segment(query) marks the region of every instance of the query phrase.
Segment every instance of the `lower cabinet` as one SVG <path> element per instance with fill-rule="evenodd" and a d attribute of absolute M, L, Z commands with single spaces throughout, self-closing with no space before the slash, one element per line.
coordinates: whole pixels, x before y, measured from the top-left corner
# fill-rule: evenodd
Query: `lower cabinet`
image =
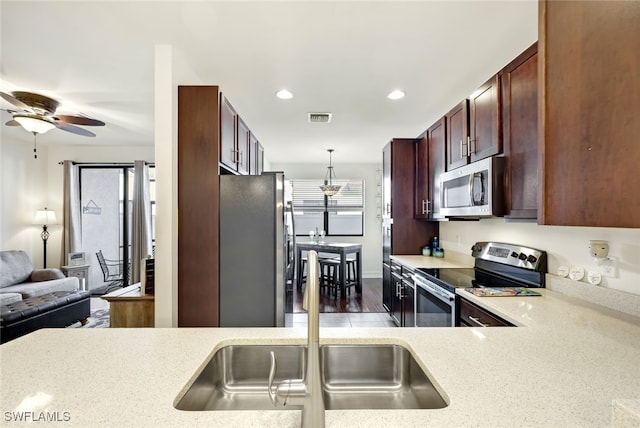
<path fill-rule="evenodd" d="M 415 285 L 413 279 L 413 270 L 410 268 L 392 261 L 390 269 L 390 297 L 389 295 L 390 303 L 389 313 L 397 327 L 415 327 Z M 384 276 L 383 279 L 383 303 L 385 298 L 384 293 Z M 383 275 L 385 268 L 383 265 Z"/>
<path fill-rule="evenodd" d="M 463 298 L 458 297 L 458 302 L 457 307 L 458 313 L 456 326 L 463 327 L 489 327 L 514 326 L 514 325 L 481 307 Z"/>

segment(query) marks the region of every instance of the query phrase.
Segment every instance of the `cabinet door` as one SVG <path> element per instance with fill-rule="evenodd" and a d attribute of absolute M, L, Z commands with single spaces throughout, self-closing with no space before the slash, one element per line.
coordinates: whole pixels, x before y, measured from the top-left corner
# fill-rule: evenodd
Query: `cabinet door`
<path fill-rule="evenodd" d="M 445 155 L 446 137 L 446 118 L 442 118 L 427 130 L 427 136 L 429 147 L 429 202 L 430 218 L 435 219 L 444 217 L 440 213 L 441 200 L 440 189 L 440 175 L 445 172 L 445 167 L 446 159 Z"/>
<path fill-rule="evenodd" d="M 409 283 L 405 282 L 403 286 L 403 327 L 415 327 L 415 290 L 413 285 Z"/>
<path fill-rule="evenodd" d="M 243 175 L 249 175 L 249 170 L 250 152 L 249 148 L 250 144 L 250 130 L 241 118 L 238 116 L 236 121 L 237 123 L 237 136 L 236 159 L 236 163 L 238 172 Z"/>
<path fill-rule="evenodd" d="M 391 271 L 389 265 L 383 263 L 383 276 L 382 297 L 383 301 L 382 301 L 384 309 L 388 312 L 391 312 L 393 288 L 392 284 Z"/>
<path fill-rule="evenodd" d="M 447 134 L 446 138 L 447 144 L 446 148 L 447 170 L 448 171 L 467 164 L 468 124 L 468 100 L 465 99 L 445 115 Z"/>
<path fill-rule="evenodd" d="M 416 143 L 416 171 L 415 208 L 414 217 L 418 219 L 429 219 L 430 191 L 431 182 L 430 179 L 431 176 L 429 168 L 429 142 L 426 133 L 419 137 Z"/>
<path fill-rule="evenodd" d="M 383 150 L 383 166 L 382 189 L 382 219 L 391 219 L 391 157 L 392 143 L 388 143 Z"/>
<path fill-rule="evenodd" d="M 222 164 L 235 171 L 236 169 L 236 161 L 237 157 L 236 152 L 237 131 L 236 126 L 236 121 L 237 113 L 227 99 L 221 94 L 220 119 L 220 146 L 219 150 L 220 161 Z"/>
<path fill-rule="evenodd" d="M 500 88 L 498 74 L 484 84 L 469 97 L 470 113 L 469 118 L 469 137 L 470 135 L 468 150 L 470 163 L 491 156 L 502 153 L 502 142 L 500 124 L 500 109 L 499 96 Z"/>
<path fill-rule="evenodd" d="M 256 173 L 257 175 L 261 174 L 264 170 L 264 150 L 262 145 L 258 142 L 257 146 Z"/>
<path fill-rule="evenodd" d="M 398 327 L 402 327 L 402 302 L 401 298 L 402 278 L 402 266 L 392 260 L 390 264 L 391 272 L 391 310 L 390 314 L 394 322 Z"/>
<path fill-rule="evenodd" d="M 254 134 L 250 132 L 249 149 L 249 175 L 256 175 L 260 174 L 258 171 L 258 148 L 259 144 L 258 140 Z"/>
<path fill-rule="evenodd" d="M 539 11 L 540 70 L 545 70 L 540 76 L 541 126 L 541 181 L 539 189 L 541 196 L 539 223 L 553 225 L 631 228 L 640 228 L 640 199 L 637 192 L 640 187 L 640 151 L 638 137 L 640 133 L 640 54 L 640 4 L 636 1 L 604 2 L 570 2 L 541 0 Z"/>
<path fill-rule="evenodd" d="M 530 219 L 537 219 L 538 159 L 538 65 L 537 44 L 534 44 L 501 71 L 501 94 L 502 122 L 504 149 L 506 161 L 506 175 L 505 186 L 507 214 L 507 218 Z"/>

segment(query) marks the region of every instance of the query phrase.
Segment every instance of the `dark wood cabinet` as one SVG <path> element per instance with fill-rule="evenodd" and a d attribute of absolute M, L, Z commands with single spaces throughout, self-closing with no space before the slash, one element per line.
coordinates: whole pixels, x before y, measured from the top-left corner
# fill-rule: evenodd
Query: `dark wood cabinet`
<path fill-rule="evenodd" d="M 498 154 L 502 153 L 502 132 L 500 126 L 500 76 L 498 74 L 490 79 L 469 96 L 469 132 L 468 155 L 469 162 L 473 162 L 479 160 Z"/>
<path fill-rule="evenodd" d="M 237 125 L 237 143 L 235 152 L 236 158 L 235 166 L 238 173 L 244 175 L 248 175 L 250 170 L 250 137 L 251 133 L 248 127 L 242 119 L 238 116 L 236 121 Z"/>
<path fill-rule="evenodd" d="M 446 169 L 449 171 L 472 162 L 502 153 L 502 132 L 500 126 L 500 75 L 495 75 L 470 95 L 469 99 L 464 100 L 452 109 L 445 115 L 446 123 L 446 156 L 447 162 Z"/>
<path fill-rule="evenodd" d="M 391 306 L 390 315 L 396 326 L 400 327 L 402 326 L 403 312 L 401 295 L 402 283 L 402 266 L 392 261 L 391 264 Z"/>
<path fill-rule="evenodd" d="M 445 154 L 446 138 L 446 119 L 443 117 L 433 125 L 422 135 L 417 139 L 416 154 L 416 185 L 415 218 L 422 219 L 435 219 L 442 218 L 440 211 L 440 200 L 439 177 L 445 170 L 445 166 L 446 158 Z"/>
<path fill-rule="evenodd" d="M 520 219 L 537 219 L 538 193 L 538 52 L 536 43 L 526 50 L 500 72 L 501 92 L 502 126 L 504 152 L 506 161 L 505 170 L 505 197 L 507 218 Z"/>
<path fill-rule="evenodd" d="M 640 7 L 637 1 L 597 2 L 563 2 L 542 0 L 539 4 L 540 108 L 541 192 L 539 223 L 554 225 L 633 228 L 640 228 L 640 175 L 637 170 L 640 163 L 640 71 Z"/>
<path fill-rule="evenodd" d="M 178 211 L 178 285 L 178 327 L 217 327 L 219 323 L 219 177 L 217 166 L 219 162 L 219 137 L 221 133 L 220 93 L 217 86 L 178 86 Z"/>
<path fill-rule="evenodd" d="M 383 262 L 392 254 L 421 254 L 422 247 L 428 243 L 433 236 L 437 236 L 438 228 L 438 222 L 427 222 L 418 220 L 414 217 L 415 209 L 416 163 L 416 139 L 394 139 L 383 149 L 383 179 L 382 192 L 383 226 L 392 219 L 392 226 L 388 230 L 390 235 L 383 235 L 383 249 L 385 239 L 388 239 L 388 247 L 389 254 L 383 253 Z"/>
<path fill-rule="evenodd" d="M 460 327 L 504 327 L 513 326 L 513 324 L 507 321 L 479 306 L 463 298 L 458 298 L 457 307 L 458 313 L 458 317 L 456 325 Z"/>
<path fill-rule="evenodd" d="M 221 95 L 220 108 L 220 138 L 219 142 L 220 146 L 220 164 L 230 172 L 245 175 L 250 174 L 251 150 L 251 131 L 247 125 L 238 114 L 227 98 Z"/>
<path fill-rule="evenodd" d="M 394 254 L 407 255 L 419 255 L 423 246 L 427 244 L 433 236 L 438 236 L 439 230 L 438 222 L 423 221 L 415 218 L 416 152 L 416 139 L 394 139 L 383 148 L 382 216 L 383 266 L 383 305 L 391 313 L 399 308 L 394 309 L 393 296 L 395 292 L 394 281 L 390 272 L 391 266 L 390 256 Z"/>
<path fill-rule="evenodd" d="M 468 131 L 468 101 L 466 99 L 453 108 L 445 115 L 446 127 L 446 156 L 447 162 L 446 169 L 449 171 L 464 165 L 468 163 L 467 159 Z"/>
<path fill-rule="evenodd" d="M 253 133 L 250 133 L 249 140 L 249 175 L 258 175 L 262 172 L 262 168 L 259 168 L 259 162 L 262 162 L 258 157 L 259 141 Z"/>
<path fill-rule="evenodd" d="M 219 162 L 233 171 L 237 169 L 236 165 L 237 127 L 236 123 L 237 117 L 237 113 L 229 101 L 222 95 L 220 95 L 220 117 Z"/>

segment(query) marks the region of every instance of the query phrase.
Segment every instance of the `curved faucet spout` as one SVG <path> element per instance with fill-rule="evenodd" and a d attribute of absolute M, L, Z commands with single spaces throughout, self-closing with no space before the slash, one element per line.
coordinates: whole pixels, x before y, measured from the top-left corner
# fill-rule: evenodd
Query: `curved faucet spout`
<path fill-rule="evenodd" d="M 311 250 L 308 254 L 308 267 L 307 284 L 303 299 L 303 308 L 307 310 L 308 320 L 307 364 L 303 382 L 292 380 L 284 380 L 274 385 L 274 380 L 277 367 L 275 352 L 270 352 L 271 362 L 269 377 L 268 392 L 274 406 L 292 404 L 303 404 L 302 419 L 302 427 L 309 428 L 323 428 L 325 424 L 325 409 L 320 372 L 319 327 L 319 268 L 317 252 Z"/>

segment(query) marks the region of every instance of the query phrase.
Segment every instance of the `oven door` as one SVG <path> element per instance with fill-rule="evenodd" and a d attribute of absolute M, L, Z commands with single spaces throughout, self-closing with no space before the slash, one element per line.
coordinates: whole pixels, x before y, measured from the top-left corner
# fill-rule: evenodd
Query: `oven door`
<path fill-rule="evenodd" d="M 416 327 L 451 327 L 455 326 L 455 295 L 437 285 L 418 275 L 414 275 L 415 287 L 415 323 Z"/>

